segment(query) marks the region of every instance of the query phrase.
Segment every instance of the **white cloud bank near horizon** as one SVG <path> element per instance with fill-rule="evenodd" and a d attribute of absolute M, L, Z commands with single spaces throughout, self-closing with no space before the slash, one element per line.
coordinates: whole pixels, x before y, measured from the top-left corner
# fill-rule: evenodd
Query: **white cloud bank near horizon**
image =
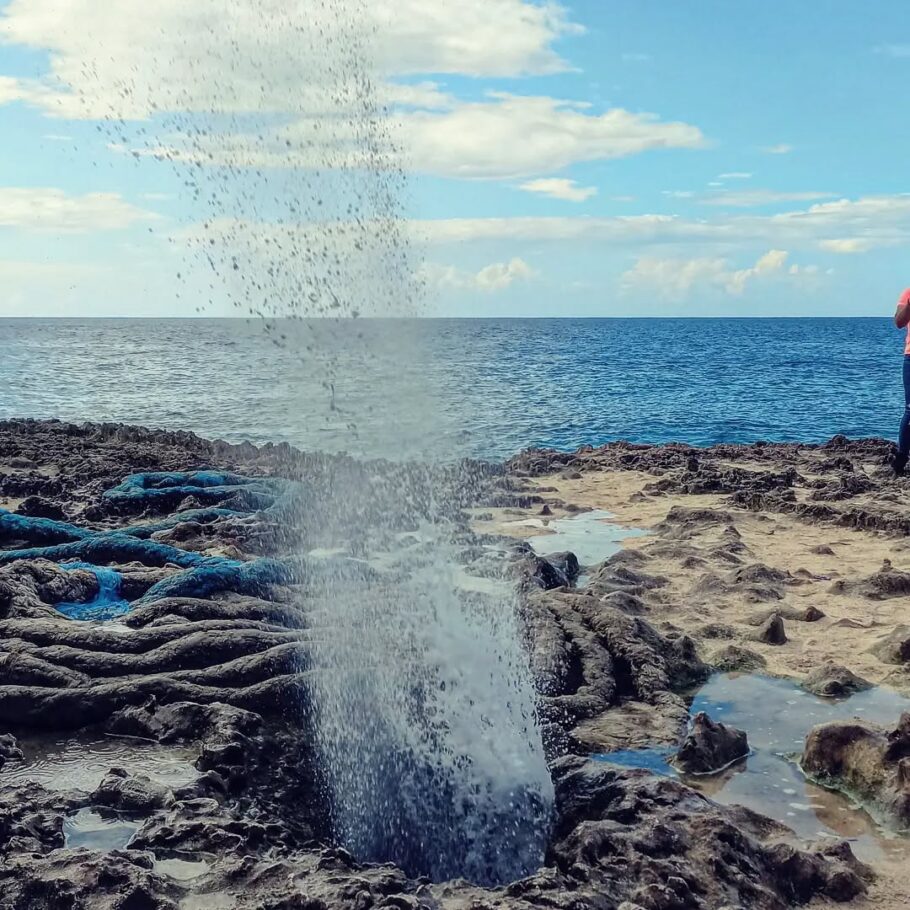
<path fill-rule="evenodd" d="M 516 257 L 509 261 L 492 263 L 475 272 L 470 272 L 453 266 L 430 262 L 423 263 L 417 273 L 417 280 L 428 288 L 441 291 L 462 290 L 468 289 L 489 293 L 505 290 L 517 282 L 526 282 L 538 277 L 538 272 L 520 257 Z"/>
<path fill-rule="evenodd" d="M 10 0 L 0 11 L 0 44 L 47 52 L 48 68 L 41 77 L 0 75 L 0 107 L 22 103 L 50 122 L 42 136 L 55 143 L 70 141 L 63 121 L 105 121 L 111 154 L 169 161 L 185 171 L 313 169 L 400 171 L 471 185 L 500 184 L 528 212 L 549 204 L 551 215 L 394 220 L 417 252 L 431 257 L 419 273 L 434 288 L 487 294 L 530 282 L 543 283 L 564 257 L 582 249 L 613 255 L 612 288 L 646 296 L 657 282 L 673 296 L 705 287 L 738 299 L 766 281 L 816 282 L 825 270 L 790 263 L 789 256 L 816 253 L 848 257 L 910 244 L 910 194 L 867 194 L 849 198 L 813 189 L 751 188 L 759 164 L 731 157 L 704 174 L 714 191 L 666 190 L 666 199 L 693 206 L 687 216 L 647 212 L 586 217 L 561 212 L 595 210 L 605 202 L 596 181 L 567 176 L 573 167 L 656 153 L 702 153 L 717 140 L 671 107 L 669 117 L 613 101 L 593 105 L 520 80 L 572 72 L 569 48 L 586 31 L 563 4 L 549 0 L 337 0 L 336 9 L 315 6 L 303 20 L 282 0 L 107 0 Z M 248 250 L 271 239 L 300 241 L 322 215 L 321 202 L 270 223 L 256 207 L 245 221 L 202 210 L 179 229 L 153 210 L 168 194 L 135 192 L 149 209 L 131 203 L 121 191 L 79 192 L 47 186 L 0 188 L 0 230 L 10 235 L 106 235 L 154 225 L 155 231 L 182 241 L 195 230 Z M 7 281 L 32 287 L 51 271 L 17 258 L 5 262 Z M 364 241 L 372 227 L 366 214 L 356 230 L 336 220 L 338 238 L 320 239 L 322 249 Z M 752 155 L 788 156 L 796 150 L 777 129 L 764 146 L 750 139 Z M 118 121 L 141 122 L 146 144 L 115 135 Z M 61 256 L 61 281 L 79 283 L 88 273 L 73 272 Z M 483 258 L 461 257 L 465 247 L 495 245 Z M 111 276 L 132 268 L 111 253 Z M 650 55 L 628 52 L 617 59 L 644 64 Z M 900 58 L 902 45 L 888 45 L 880 53 Z M 792 210 L 763 215 L 766 206 Z"/>
<path fill-rule="evenodd" d="M 822 276 L 818 266 L 787 265 L 790 253 L 780 250 L 770 250 L 750 266 L 737 269 L 727 258 L 664 259 L 645 257 L 638 260 L 632 268 L 623 274 L 621 287 L 625 293 L 651 294 L 661 300 L 676 303 L 684 301 L 695 292 L 723 291 L 740 298 L 753 283 L 765 280 L 789 281 L 807 287 L 817 286 Z"/>
<path fill-rule="evenodd" d="M 137 223 L 157 221 L 160 216 L 130 204 L 118 193 L 89 193 L 81 195 L 69 194 L 62 189 L 49 187 L 30 188 L 16 187 L 0 187 L 0 228 L 15 228 L 24 230 L 60 233 L 83 233 L 95 231 L 116 231 L 131 227 Z"/>

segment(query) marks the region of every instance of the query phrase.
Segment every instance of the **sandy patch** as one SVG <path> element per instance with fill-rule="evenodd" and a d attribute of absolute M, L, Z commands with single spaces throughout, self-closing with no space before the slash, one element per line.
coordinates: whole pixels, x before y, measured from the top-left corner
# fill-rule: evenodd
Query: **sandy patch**
<path fill-rule="evenodd" d="M 640 472 L 587 472 L 575 480 L 556 475 L 538 478 L 534 486 L 555 491 L 542 493 L 555 517 L 569 514 L 557 504 L 561 501 L 580 507 L 606 510 L 613 514 L 618 525 L 655 532 L 625 540 L 623 545 L 648 557 L 645 571 L 668 578 L 669 584 L 653 597 L 650 622 L 668 622 L 696 638 L 705 657 L 718 647 L 735 641 L 764 657 L 768 673 L 800 679 L 828 659 L 840 663 L 871 681 L 907 690 L 910 679 L 901 668 L 886 664 L 868 651 L 898 625 L 910 620 L 907 597 L 873 600 L 849 589 L 838 594 L 835 582 L 852 582 L 876 572 L 887 558 L 896 569 L 910 570 L 910 552 L 903 541 L 875 532 L 809 524 L 791 515 L 756 513 L 730 506 L 727 495 L 643 495 L 643 488 L 655 479 Z M 811 605 L 826 614 L 816 623 L 785 620 L 787 644 L 771 645 L 752 640 L 758 619 L 772 611 L 804 610 Z M 498 510 L 493 521 L 478 523 L 479 530 L 528 538 L 546 530 L 514 523 L 539 512 L 539 507 L 526 510 Z M 691 528 L 658 528 L 675 506 L 690 510 L 710 509 L 729 516 L 729 521 L 696 523 Z M 735 569 L 758 565 L 786 574 L 793 580 L 767 589 L 731 581 Z M 702 630 L 713 623 L 731 628 L 730 638 L 705 638 Z M 738 534 L 744 551 L 733 555 L 728 548 L 730 526 Z"/>

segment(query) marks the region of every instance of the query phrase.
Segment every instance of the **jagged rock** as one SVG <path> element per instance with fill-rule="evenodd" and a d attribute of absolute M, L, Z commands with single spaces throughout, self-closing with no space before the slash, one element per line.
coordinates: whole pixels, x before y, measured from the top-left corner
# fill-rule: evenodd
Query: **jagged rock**
<path fill-rule="evenodd" d="M 705 774 L 715 772 L 748 755 L 750 750 L 745 732 L 712 720 L 705 712 L 699 712 L 693 719 L 688 733 L 674 759 L 674 764 L 681 772 L 689 774 Z"/>
<path fill-rule="evenodd" d="M 842 698 L 872 688 L 871 683 L 853 673 L 848 669 L 831 661 L 827 662 L 810 673 L 803 682 L 803 688 L 815 695 L 832 698 Z"/>
<path fill-rule="evenodd" d="M 607 561 L 603 564 L 592 574 L 588 584 L 588 588 L 598 594 L 606 594 L 614 592 L 621 592 L 640 597 L 645 592 L 664 587 L 669 583 L 667 578 L 648 574 L 619 563 Z"/>
<path fill-rule="evenodd" d="M 762 626 L 773 616 L 778 615 L 784 620 L 803 622 L 816 622 L 825 617 L 824 613 L 817 607 L 810 605 L 804 608 L 795 608 L 782 605 L 770 610 L 766 610 L 748 619 L 749 625 Z"/>
<path fill-rule="evenodd" d="M 150 855 L 131 851 L 113 851 L 103 854 L 79 850 L 59 850 L 48 855 L 20 853 L 7 858 L 0 866 L 0 910 L 42 910 L 46 908 L 66 908 L 70 910 L 177 910 L 180 891 L 174 883 L 152 872 L 153 859 Z"/>
<path fill-rule="evenodd" d="M 890 730 L 858 720 L 822 724 L 813 728 L 807 738 L 801 762 L 806 773 L 821 780 L 825 785 L 840 788 L 885 813 L 900 827 L 910 826 L 910 713 L 903 713 L 895 730 Z"/>
<path fill-rule="evenodd" d="M 7 761 L 16 760 L 22 760 L 23 754 L 17 743 L 15 737 L 10 734 L 0 734 L 0 770 Z"/>
<path fill-rule="evenodd" d="M 533 555 L 527 558 L 527 574 L 531 581 L 542 589 L 547 590 L 563 587 L 568 587 L 571 583 L 569 578 L 561 568 L 545 558 Z"/>
<path fill-rule="evenodd" d="M 700 633 L 704 638 L 711 639 L 732 639 L 736 637 L 736 631 L 732 626 L 722 623 L 717 622 L 707 624 L 701 628 Z"/>
<path fill-rule="evenodd" d="M 548 562 L 558 570 L 567 579 L 570 584 L 574 584 L 579 575 L 580 569 L 579 562 L 574 553 L 567 551 L 549 554 L 546 558 Z"/>
<path fill-rule="evenodd" d="M 886 559 L 879 571 L 864 578 L 853 580 L 838 580 L 832 587 L 832 593 L 840 593 L 849 592 L 859 594 L 873 600 L 881 600 L 896 597 L 903 597 L 910 594 L 910 573 L 894 569 L 891 561 Z"/>
<path fill-rule="evenodd" d="M 753 672 L 762 670 L 766 668 L 767 662 L 762 655 L 736 645 L 731 644 L 716 651 L 709 658 L 709 664 L 721 672 Z"/>
<path fill-rule="evenodd" d="M 64 510 L 56 503 L 50 500 L 40 496 L 27 496 L 19 505 L 16 511 L 20 515 L 58 520 L 64 520 L 66 516 Z"/>
<path fill-rule="evenodd" d="M 52 792 L 36 783 L 30 781 L 21 785 L 0 787 L 0 858 L 16 851 L 43 853 L 64 847 L 63 823 L 65 815 L 81 807 L 84 797 L 76 792 L 68 793 Z M 0 872 L 4 862 L 0 861 Z"/>
<path fill-rule="evenodd" d="M 154 698 L 141 706 L 124 708 L 112 715 L 105 726 L 112 733 L 149 739 L 162 743 L 178 743 L 210 739 L 229 740 L 236 734 L 253 736 L 261 732 L 263 722 L 261 717 L 253 712 L 218 703 L 200 704 L 189 702 L 178 702 L 170 704 L 160 704 Z"/>
<path fill-rule="evenodd" d="M 803 852 L 788 845 L 762 846 L 760 838 L 768 833 L 768 821 L 744 809 L 723 809 L 677 782 L 639 772 L 621 772 L 573 757 L 560 760 L 554 768 L 558 816 L 551 853 L 557 867 L 578 875 L 575 901 L 604 900 L 615 906 L 625 900 L 655 910 L 679 910 L 683 908 L 741 906 L 756 910 L 781 910 L 791 902 L 805 902 L 817 893 L 841 901 L 865 892 L 864 867 L 856 862 L 845 843 L 834 856 Z M 535 894 L 534 877 L 523 882 L 518 894 Z"/>
<path fill-rule="evenodd" d="M 785 630 L 783 618 L 779 614 L 775 612 L 764 621 L 758 630 L 751 638 L 756 641 L 767 644 L 774 645 L 784 645 L 788 640 Z"/>
<path fill-rule="evenodd" d="M 898 625 L 883 639 L 869 650 L 882 661 L 889 664 L 901 665 L 910 661 L 910 625 Z"/>
<path fill-rule="evenodd" d="M 610 746 L 678 741 L 688 712 L 683 694 L 709 675 L 692 639 L 672 628 L 656 629 L 638 616 L 666 596 L 667 580 L 649 570 L 649 555 L 627 550 L 598 567 L 592 590 L 571 591 L 575 564 L 551 556 L 540 566 L 544 583 L 525 590 L 520 604 L 557 791 L 553 838 L 542 868 L 496 891 L 457 881 L 433 886 L 388 865 L 361 866 L 336 845 L 319 773 L 314 718 L 313 612 L 318 568 L 294 561 L 277 586 L 245 577 L 257 561 L 339 544 L 363 556 L 371 543 L 332 526 L 338 495 L 350 499 L 349 525 L 375 527 L 378 536 L 414 535 L 424 519 L 421 503 L 452 501 L 447 517 L 464 529 L 458 545 L 473 554 L 493 542 L 470 535 L 467 510 L 497 506 L 541 509 L 545 502 L 507 470 L 478 464 L 463 466 L 476 482 L 460 489 L 456 479 L 396 465 L 365 465 L 347 457 L 309 456 L 281 446 L 237 445 L 125 426 L 11 421 L 0 424 L 0 455 L 61 468 L 54 480 L 34 474 L 0 479 L 0 495 L 39 495 L 59 511 L 56 518 L 0 515 L 1 543 L 40 551 L 0 569 L 0 724 L 57 731 L 99 724 L 105 732 L 186 746 L 197 755 L 198 778 L 171 791 L 139 776 L 110 771 L 92 795 L 28 788 L 0 789 L 0 909 L 13 910 L 170 910 L 179 903 L 221 902 L 240 910 L 301 910 L 501 906 L 502 910 L 605 910 L 621 905 L 657 910 L 713 910 L 725 906 L 773 910 L 820 895 L 842 900 L 863 890 L 862 873 L 847 850 L 821 855 L 763 842 L 788 836 L 783 828 L 744 810 L 720 807 L 674 781 L 607 769 L 566 754 L 614 738 Z M 793 505 L 802 462 L 786 447 L 726 447 L 704 454 L 686 446 L 622 446 L 610 447 L 604 457 L 626 470 L 651 471 L 669 488 L 743 492 Z M 723 564 L 723 583 L 744 592 L 801 583 L 745 564 L 749 551 L 722 510 L 671 514 L 661 535 L 666 546 L 692 549 L 684 556 Z M 112 561 L 132 610 L 115 627 L 64 620 L 52 606 L 63 600 L 85 602 L 99 593 L 94 573 L 65 570 L 45 556 Z M 142 826 L 128 852 L 63 849 L 63 818 L 92 804 L 135 813 Z M 202 852 L 212 857 L 202 882 L 176 885 L 154 872 L 147 849 Z M 522 466 L 582 474 L 604 451 L 587 448 L 578 453 L 520 457 Z M 221 513 L 264 506 L 285 481 L 300 485 L 301 500 L 270 516 Z M 258 478 L 256 489 L 205 491 L 199 471 Z M 767 477 L 730 465 L 738 459 L 779 460 Z M 229 554 L 240 566 L 208 578 L 210 553 Z M 318 515 L 315 534 L 297 516 Z M 404 485 L 414 489 L 413 503 L 400 502 Z M 452 496 L 434 496 L 439 484 L 450 484 Z M 698 550 L 706 528 L 713 534 L 709 547 Z"/>
<path fill-rule="evenodd" d="M 112 768 L 107 774 L 91 796 L 91 804 L 131 812 L 140 812 L 148 814 L 158 809 L 166 808 L 174 803 L 174 795 L 169 789 L 154 783 L 145 775 L 131 776 L 121 768 Z"/>
<path fill-rule="evenodd" d="M 631 615 L 640 615 L 648 612 L 648 608 L 644 601 L 639 597 L 624 591 L 614 591 L 601 596 L 601 603 L 612 609 L 616 609 Z"/>

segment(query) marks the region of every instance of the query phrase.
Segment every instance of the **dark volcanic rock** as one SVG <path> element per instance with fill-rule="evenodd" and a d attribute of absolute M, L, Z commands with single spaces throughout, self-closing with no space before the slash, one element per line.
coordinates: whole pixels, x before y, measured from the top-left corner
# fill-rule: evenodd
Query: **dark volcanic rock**
<path fill-rule="evenodd" d="M 19 748 L 16 739 L 10 734 L 0 734 L 0 769 L 7 761 L 14 760 L 22 760 L 23 754 Z"/>
<path fill-rule="evenodd" d="M 46 518 L 57 520 L 64 520 L 66 516 L 62 507 L 56 503 L 40 496 L 28 496 L 21 502 L 16 510 L 17 513 L 25 516 Z"/>
<path fill-rule="evenodd" d="M 173 882 L 152 872 L 153 859 L 150 855 L 131 851 L 114 851 L 104 854 L 80 850 L 61 850 L 47 856 L 31 854 L 16 854 L 0 864 L 0 910 L 92 910 L 177 910 L 180 892 Z"/>
<path fill-rule="evenodd" d="M 864 578 L 852 581 L 848 580 L 840 580 L 832 586 L 833 593 L 854 592 L 873 600 L 881 600 L 896 597 L 903 597 L 910 594 L 910 573 L 905 572 L 894 569 L 890 561 L 885 559 L 881 570 Z"/>
<path fill-rule="evenodd" d="M 659 630 L 637 615 L 661 602 L 668 584 L 642 553 L 622 553 L 598 566 L 590 589 L 571 590 L 579 568 L 571 553 L 540 558 L 519 547 L 517 570 L 534 579 L 523 591 L 520 606 L 556 790 L 553 835 L 542 868 L 495 891 L 459 881 L 432 886 L 388 864 L 360 865 L 336 844 L 316 747 L 313 650 L 332 625 L 313 625 L 324 604 L 324 583 L 311 563 L 280 577 L 284 583 L 242 589 L 232 569 L 218 587 L 181 589 L 184 568 L 213 553 L 247 564 L 338 544 L 363 557 L 374 542 L 331 525 L 338 497 L 347 497 L 348 521 L 384 539 L 416 533 L 431 501 L 452 502 L 446 515 L 459 529 L 458 547 L 474 555 L 502 545 L 471 534 L 465 509 L 544 505 L 515 472 L 471 462 L 430 477 L 426 469 L 299 453 L 287 446 L 238 445 L 114 424 L 0 421 L 0 458 L 16 472 L 0 478 L 0 495 L 42 497 L 26 508 L 74 523 L 7 520 L 3 549 L 102 539 L 76 548 L 118 572 L 121 597 L 137 602 L 117 626 L 68 620 L 53 608 L 60 601 L 86 603 L 100 594 L 95 573 L 10 554 L 0 573 L 0 727 L 55 731 L 84 728 L 159 744 L 181 743 L 197 754 L 198 779 L 173 789 L 111 767 L 93 793 L 62 793 L 35 786 L 0 788 L 0 910 L 170 910 L 183 906 L 229 906 L 238 910 L 430 910 L 459 906 L 508 910 L 719 910 L 723 907 L 778 910 L 820 894 L 841 901 L 862 892 L 864 872 L 844 847 L 823 854 L 765 842 L 789 836 L 787 830 L 746 810 L 721 807 L 674 780 L 616 770 L 566 754 L 611 738 L 618 748 L 651 736 L 678 743 L 688 710 L 684 694 L 710 674 L 692 639 L 665 625 Z M 605 450 L 523 455 L 515 464 L 530 473 L 545 469 L 581 476 L 598 459 L 654 474 L 662 489 L 740 491 L 790 502 L 802 468 L 794 448 L 726 446 L 706 455 L 686 446 L 617 446 Z M 669 547 L 684 547 L 719 522 L 723 540 L 705 556 L 723 562 L 723 583 L 744 590 L 781 589 L 801 581 L 755 565 L 724 511 L 672 513 L 661 535 Z M 128 814 L 142 824 L 127 852 L 64 849 L 64 818 L 91 806 Z M 139 472 L 223 471 L 256 478 L 263 492 L 195 489 L 137 493 L 123 478 Z M 180 886 L 157 873 L 149 851 L 207 856 L 208 873 Z M 700 720 L 694 749 L 708 766 L 718 762 L 736 736 L 718 737 Z M 269 503 L 288 480 L 302 501 L 270 513 Z M 775 465 L 763 475 L 731 463 L 748 459 Z M 514 565 L 494 556 L 491 577 L 506 576 Z M 249 514 L 218 514 L 211 505 L 249 510 Z M 37 465 L 60 468 L 53 479 L 38 473 Z M 3 737 L 0 748 L 14 758 L 16 745 Z M 165 596 L 177 575 L 177 591 L 195 596 Z"/>
<path fill-rule="evenodd" d="M 768 617 L 762 624 L 756 633 L 752 636 L 753 640 L 763 643 L 773 645 L 784 645 L 788 640 L 785 630 L 783 619 L 779 613 L 775 612 Z"/>
<path fill-rule="evenodd" d="M 749 749 L 746 732 L 713 721 L 705 712 L 700 712 L 693 718 L 691 726 L 686 738 L 675 756 L 674 764 L 682 773 L 695 774 L 705 774 L 715 772 L 748 755 Z"/>
<path fill-rule="evenodd" d="M 579 562 L 575 554 L 567 551 L 547 555 L 547 561 L 561 572 L 570 583 L 574 584 L 579 575 L 580 569 Z"/>
<path fill-rule="evenodd" d="M 885 638 L 871 649 L 872 653 L 885 663 L 899 665 L 906 664 L 910 659 L 910 625 L 898 625 Z"/>
<path fill-rule="evenodd" d="M 709 658 L 709 664 L 721 672 L 752 672 L 764 669 L 768 664 L 763 656 L 753 651 L 731 644 L 716 651 Z"/>
<path fill-rule="evenodd" d="M 831 661 L 827 662 L 810 673 L 803 682 L 803 688 L 813 694 L 824 697 L 841 698 L 872 688 L 872 684 L 844 667 L 836 664 Z"/>
<path fill-rule="evenodd" d="M 260 716 L 252 712 L 217 703 L 205 704 L 182 702 L 160 705 L 154 699 L 141 706 L 124 708 L 112 715 L 106 726 L 107 730 L 114 733 L 151 739 L 161 743 L 190 742 L 204 740 L 229 740 L 238 734 L 248 736 L 255 735 L 261 731 L 263 722 Z"/>
<path fill-rule="evenodd" d="M 588 588 L 599 594 L 606 594 L 614 592 L 621 592 L 639 597 L 645 592 L 664 587 L 669 583 L 667 578 L 648 574 L 619 563 L 608 561 L 598 568 L 592 575 L 588 583 Z"/>
<path fill-rule="evenodd" d="M 827 785 L 839 788 L 857 797 L 885 813 L 902 828 L 910 827 L 910 712 L 901 716 L 896 728 L 890 731 L 858 720 L 823 724 L 812 729 L 807 738 L 802 759 L 802 769 Z"/>
<path fill-rule="evenodd" d="M 129 812 L 142 812 L 147 814 L 170 805 L 174 802 L 173 792 L 162 786 L 154 783 L 145 775 L 132 776 L 122 769 L 112 768 L 91 796 L 92 805 L 107 807 Z"/>
<path fill-rule="evenodd" d="M 778 615 L 784 620 L 803 622 L 817 622 L 826 615 L 818 608 L 811 605 L 804 608 L 796 608 L 784 606 L 780 606 L 773 609 L 764 611 L 749 619 L 749 625 L 762 626 L 773 616 Z"/>
<path fill-rule="evenodd" d="M 763 847 L 760 840 L 777 826 L 744 809 L 725 810 L 677 782 L 637 772 L 616 772 L 601 764 L 570 758 L 554 766 L 558 819 L 550 858 L 560 875 L 576 879 L 575 900 L 587 906 L 595 894 L 610 907 L 629 900 L 630 905 L 662 910 L 739 906 L 757 910 L 782 910 L 791 902 L 805 902 L 818 893 L 839 900 L 847 900 L 864 892 L 863 870 L 843 844 L 837 859 L 800 851 L 789 846 Z M 534 877 L 510 888 L 512 894 L 532 899 L 540 886 Z"/>
<path fill-rule="evenodd" d="M 544 590 L 551 590 L 557 588 L 570 586 L 571 582 L 569 578 L 561 568 L 543 557 L 532 555 L 527 558 L 527 565 L 526 572 L 531 581 Z"/>

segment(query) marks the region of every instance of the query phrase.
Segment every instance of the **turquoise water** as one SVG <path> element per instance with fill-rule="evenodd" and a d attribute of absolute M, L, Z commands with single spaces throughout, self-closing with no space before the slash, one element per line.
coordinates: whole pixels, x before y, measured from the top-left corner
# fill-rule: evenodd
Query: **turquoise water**
<path fill-rule="evenodd" d="M 825 319 L 539 320 L 440 320 L 311 324 L 287 348 L 277 348 L 258 325 L 239 320 L 0 320 L 0 415 L 123 421 L 196 431 L 206 436 L 259 442 L 286 440 L 306 448 L 396 456 L 410 445 L 425 445 L 428 425 L 441 454 L 504 457 L 532 444 L 568 448 L 620 438 L 646 442 L 680 440 L 701 445 L 724 441 L 785 440 L 821 441 L 837 433 L 894 436 L 903 406 L 900 373 L 903 341 L 888 318 Z M 414 403 L 415 389 L 428 396 L 433 418 Z"/>
<path fill-rule="evenodd" d="M 69 570 L 84 569 L 92 572 L 99 581 L 99 592 L 91 601 L 83 603 L 71 603 L 63 602 L 55 605 L 55 609 L 72 619 L 102 621 L 113 619 L 127 613 L 131 603 L 120 596 L 121 577 L 119 573 L 112 569 L 81 562 L 60 563 L 62 568 Z"/>
<path fill-rule="evenodd" d="M 798 765 L 807 733 L 816 724 L 858 717 L 879 724 L 895 724 L 902 711 L 910 710 L 910 699 L 888 689 L 874 688 L 843 700 L 825 699 L 812 695 L 791 681 L 746 674 L 716 674 L 695 694 L 690 713 L 707 712 L 712 719 L 747 731 L 751 752 L 748 757 L 716 775 L 683 777 L 684 781 L 720 803 L 743 805 L 784 823 L 806 840 L 830 837 L 847 837 L 861 857 L 872 861 L 886 852 L 902 850 L 910 856 L 910 840 L 895 835 L 844 796 L 821 788 L 806 779 Z M 675 750 L 654 748 L 610 753 L 597 756 L 599 760 L 629 768 L 642 768 L 662 775 L 680 777 L 669 762 Z"/>

